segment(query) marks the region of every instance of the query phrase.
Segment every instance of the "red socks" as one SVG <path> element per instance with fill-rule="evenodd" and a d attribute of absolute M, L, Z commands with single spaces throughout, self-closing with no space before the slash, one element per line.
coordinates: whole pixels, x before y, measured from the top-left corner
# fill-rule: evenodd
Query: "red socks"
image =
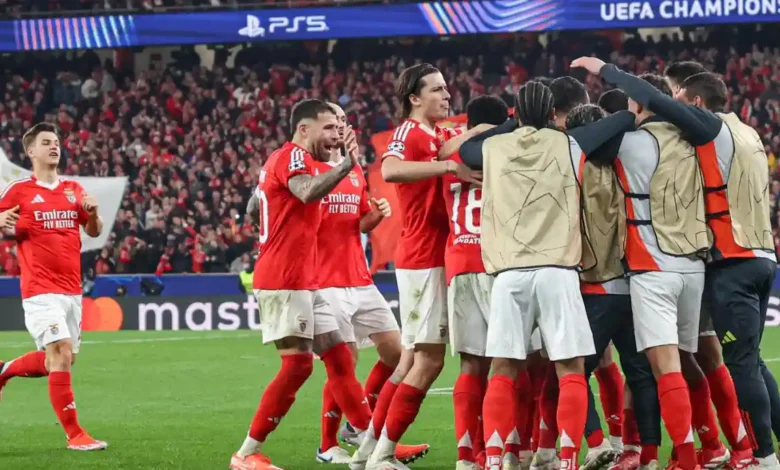
<path fill-rule="evenodd" d="M 719 434 L 720 431 L 717 424 L 712 406 L 709 386 L 707 380 L 702 378 L 698 383 L 693 384 L 689 384 L 689 393 L 692 412 L 692 424 L 699 436 L 703 448 L 716 449 L 720 447 Z"/>
<path fill-rule="evenodd" d="M 388 380 L 382 388 L 378 398 L 373 413 L 371 425 L 373 430 L 374 438 L 378 439 L 385 424 L 388 414 L 388 412 L 394 396 L 399 386 Z"/>
<path fill-rule="evenodd" d="M 401 383 L 397 389 L 390 405 L 385 423 L 385 429 L 387 437 L 391 442 L 398 443 L 403 435 L 416 418 L 418 414 L 422 402 L 426 395 L 426 391 L 418 389 L 405 383 Z"/>
<path fill-rule="evenodd" d="M 557 420 L 560 431 L 561 457 L 561 468 L 576 470 L 578 466 L 577 456 L 582 440 L 587 416 L 588 402 L 587 386 L 584 375 L 578 374 L 567 374 L 559 379 L 559 394 Z"/>
<path fill-rule="evenodd" d="M 638 430 L 638 426 L 635 417 L 634 410 L 631 408 L 627 408 L 623 410 L 622 442 L 624 446 L 641 446 L 641 440 Z"/>
<path fill-rule="evenodd" d="M 610 436 L 622 436 L 622 414 L 624 403 L 624 382 L 619 367 L 615 362 L 604 368 L 596 368 L 595 375 L 599 384 L 600 398 L 605 418 L 608 425 Z"/>
<path fill-rule="evenodd" d="M 50 401 L 57 417 L 66 433 L 68 439 L 74 438 L 84 432 L 78 421 L 75 401 L 73 392 L 70 372 L 51 372 L 48 379 L 49 393 Z"/>
<path fill-rule="evenodd" d="M 641 446 L 640 461 L 640 465 L 647 465 L 654 460 L 658 461 L 658 446 L 654 444 L 644 444 Z"/>
<path fill-rule="evenodd" d="M 736 391 L 732 378 L 726 366 L 723 364 L 707 375 L 707 381 L 709 385 L 712 400 L 716 410 L 718 418 L 724 434 L 731 448 L 734 450 L 742 451 L 751 448 L 751 444 L 743 423 L 741 418 Z M 741 439 L 739 439 L 741 429 L 743 431 Z"/>
<path fill-rule="evenodd" d="M 540 418 L 538 447 L 545 449 L 555 449 L 559 431 L 559 427 L 557 422 L 559 399 L 559 385 L 554 363 L 548 362 L 546 366 L 546 374 L 540 399 Z M 580 434 L 584 431 L 584 422 L 583 429 Z M 587 412 L 587 405 L 585 409 Z"/>
<path fill-rule="evenodd" d="M 368 401 L 369 407 L 373 411 L 380 393 L 386 381 L 390 378 L 395 369 L 387 365 L 380 360 L 379 359 L 370 372 L 365 383 L 365 395 Z"/>
<path fill-rule="evenodd" d="M 296 393 L 310 376 L 313 370 L 313 358 L 311 353 L 303 353 L 304 354 L 285 355 L 281 357 L 282 365 L 280 370 L 263 393 L 259 406 L 250 426 L 249 437 L 263 443 L 266 438 L 278 425 L 281 420 L 287 413 L 294 402 Z"/>
<path fill-rule="evenodd" d="M 0 375 L 0 380 L 7 380 L 14 377 L 26 377 L 33 378 L 42 377 L 48 375 L 45 364 L 45 351 L 34 351 L 26 354 L 10 362 L 5 366 L 5 370 Z"/>
<path fill-rule="evenodd" d="M 507 376 L 499 375 L 493 375 L 489 381 L 483 405 L 483 422 L 486 444 L 487 468 L 494 464 L 500 467 L 505 443 L 514 426 L 515 386 L 515 381 Z"/>
<path fill-rule="evenodd" d="M 354 359 L 350 350 L 346 343 L 341 343 L 331 348 L 320 357 L 325 365 L 333 396 L 351 424 L 358 430 L 363 431 L 367 429 L 371 420 L 371 412 L 362 387 L 356 377 L 354 369 Z"/>
<path fill-rule="evenodd" d="M 663 421 L 674 446 L 679 466 L 684 470 L 694 470 L 697 464 L 691 425 L 692 419 L 692 412 L 687 384 L 680 372 L 663 374 L 657 381 L 661 413 Z"/>
<path fill-rule="evenodd" d="M 517 439 L 511 439 L 512 434 L 506 444 L 506 452 L 514 454 L 518 459 L 520 451 L 530 450 L 532 434 L 532 429 L 529 425 L 533 417 L 533 396 L 531 386 L 530 376 L 526 369 L 519 372 L 515 384 L 514 428 L 513 433 L 517 433 Z"/>
<path fill-rule="evenodd" d="M 597 429 L 589 435 L 586 436 L 586 440 L 587 442 L 588 448 L 593 448 L 599 446 L 603 442 L 605 437 L 601 429 Z"/>
<path fill-rule="evenodd" d="M 342 412 L 335 400 L 330 387 L 330 381 L 326 381 L 323 388 L 321 424 L 321 437 L 320 448 L 323 452 L 333 447 L 338 446 L 338 442 L 337 435 L 342 416 Z"/>
<path fill-rule="evenodd" d="M 455 428 L 458 450 L 458 461 L 474 462 L 473 443 L 480 423 L 479 419 L 482 408 L 482 380 L 480 376 L 461 373 L 456 381 L 453 392 Z"/>

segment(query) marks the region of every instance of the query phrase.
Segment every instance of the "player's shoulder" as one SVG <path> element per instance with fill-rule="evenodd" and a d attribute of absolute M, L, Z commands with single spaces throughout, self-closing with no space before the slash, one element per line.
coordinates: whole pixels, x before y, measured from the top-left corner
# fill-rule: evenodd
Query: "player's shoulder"
<path fill-rule="evenodd" d="M 9 194 L 27 189 L 35 184 L 35 183 L 32 177 L 23 177 L 12 181 L 0 192 L 0 198 L 2 198 Z"/>
<path fill-rule="evenodd" d="M 62 184 L 64 189 L 80 190 L 84 190 L 82 184 L 74 179 L 68 178 L 60 178 L 60 184 Z"/>
<path fill-rule="evenodd" d="M 286 142 L 284 145 L 272 153 L 267 162 L 266 166 L 276 169 L 286 167 L 291 171 L 301 170 L 305 168 L 308 162 L 312 160 L 311 155 L 301 147 L 290 142 Z"/>

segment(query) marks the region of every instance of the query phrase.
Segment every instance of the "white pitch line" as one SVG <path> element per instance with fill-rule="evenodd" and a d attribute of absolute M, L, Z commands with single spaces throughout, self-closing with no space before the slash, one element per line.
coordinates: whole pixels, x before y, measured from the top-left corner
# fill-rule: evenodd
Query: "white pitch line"
<path fill-rule="evenodd" d="M 140 338 L 128 339 L 106 340 L 86 340 L 81 342 L 81 344 L 93 345 L 108 344 L 123 344 L 146 343 L 166 342 L 187 341 L 201 341 L 227 339 L 244 338 L 255 337 L 257 334 L 253 334 L 243 333 L 245 334 L 225 335 L 193 336 L 170 337 L 156 338 Z M 28 342 L 15 343 L 7 342 L 0 342 L 0 347 L 19 347 L 30 346 L 33 342 Z"/>

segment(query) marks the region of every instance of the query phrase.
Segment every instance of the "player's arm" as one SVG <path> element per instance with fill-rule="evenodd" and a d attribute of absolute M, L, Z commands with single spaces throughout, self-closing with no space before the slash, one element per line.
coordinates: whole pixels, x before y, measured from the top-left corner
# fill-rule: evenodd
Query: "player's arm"
<path fill-rule="evenodd" d="M 255 190 L 249 200 L 247 206 L 246 213 L 248 220 L 251 224 L 255 224 L 259 223 L 259 218 L 260 210 L 259 203 L 260 205 L 259 194 L 259 188 L 255 188 Z"/>
<path fill-rule="evenodd" d="M 103 220 L 98 214 L 98 203 L 96 199 L 91 196 L 85 194 L 82 201 L 82 208 L 84 212 L 82 216 L 82 223 L 85 233 L 91 237 L 96 238 L 102 233 L 103 227 Z"/>
<path fill-rule="evenodd" d="M 0 230 L 4 235 L 3 239 L 14 239 L 16 224 L 19 218 L 20 202 L 20 192 L 17 186 L 12 183 L 3 190 L 0 194 Z"/>
<path fill-rule="evenodd" d="M 462 144 L 476 136 L 490 130 L 495 127 L 495 125 L 483 123 L 454 136 L 446 141 L 439 150 L 438 155 L 439 160 L 445 160 L 458 151 Z"/>
<path fill-rule="evenodd" d="M 622 71 L 612 64 L 605 64 L 600 71 L 601 76 L 608 82 L 621 88 L 627 95 L 638 103 L 681 129 L 686 139 L 694 146 L 703 145 L 713 141 L 721 130 L 722 122 L 718 117 L 706 110 L 682 103 L 663 93 L 644 80 L 631 74 Z"/>
<path fill-rule="evenodd" d="M 348 157 L 343 159 L 336 167 L 324 173 L 314 176 L 307 173 L 294 175 L 288 180 L 287 184 L 290 191 L 293 195 L 304 203 L 308 203 L 320 200 L 328 194 L 353 169 L 356 163 L 353 158 Z"/>
<path fill-rule="evenodd" d="M 483 154 L 482 150 L 484 141 L 490 137 L 501 134 L 513 132 L 518 127 L 518 123 L 513 117 L 502 124 L 487 131 L 477 135 L 468 140 L 461 145 L 459 150 L 461 159 L 466 166 L 474 170 L 482 170 L 483 166 Z"/>
<path fill-rule="evenodd" d="M 594 161 L 610 162 L 616 158 L 622 141 L 622 137 L 625 133 L 634 129 L 635 125 L 635 115 L 628 111 L 621 111 L 593 123 L 567 131 L 568 135 L 574 139 L 587 158 Z"/>
<path fill-rule="evenodd" d="M 377 199 L 371 198 L 371 205 L 369 211 L 364 213 L 360 220 L 360 231 L 363 233 L 368 233 L 374 229 L 386 218 L 391 216 L 392 214 L 391 208 L 389 202 L 383 198 Z"/>

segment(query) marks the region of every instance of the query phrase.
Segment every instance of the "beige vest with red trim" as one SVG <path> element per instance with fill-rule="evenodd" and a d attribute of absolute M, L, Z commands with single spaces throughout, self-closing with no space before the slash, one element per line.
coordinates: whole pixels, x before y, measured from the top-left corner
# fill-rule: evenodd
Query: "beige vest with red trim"
<path fill-rule="evenodd" d="M 774 252 L 775 250 L 770 219 L 769 172 L 767 158 L 761 139 L 753 128 L 745 124 L 733 113 L 717 113 L 730 131 L 734 144 L 734 153 L 728 176 L 726 193 L 734 240 L 741 248 Z"/>
<path fill-rule="evenodd" d="M 669 122 L 657 122 L 644 123 L 640 128 L 650 133 L 657 140 L 659 160 L 650 182 L 650 203 L 651 223 L 657 239 L 659 248 L 663 253 L 673 256 L 689 256 L 706 252 L 712 245 L 712 236 L 706 223 L 703 187 L 703 180 L 694 147 L 683 139 L 681 131 Z"/>
<path fill-rule="evenodd" d="M 484 169 L 481 229 L 483 262 L 488 273 L 493 274 L 506 270 L 540 267 L 579 267 L 582 254 L 581 215 L 580 191 L 576 170 L 572 164 L 570 142 L 567 135 L 557 130 L 521 127 L 513 132 L 490 137 L 483 144 Z"/>
<path fill-rule="evenodd" d="M 582 262 L 583 266 L 593 265 L 594 268 L 580 273 L 582 282 L 599 283 L 622 277 L 625 273 L 622 261 L 625 249 L 626 220 L 625 201 L 613 165 L 598 165 L 587 161 L 583 167 L 582 182 L 583 222 L 585 237 L 583 249 Z"/>

